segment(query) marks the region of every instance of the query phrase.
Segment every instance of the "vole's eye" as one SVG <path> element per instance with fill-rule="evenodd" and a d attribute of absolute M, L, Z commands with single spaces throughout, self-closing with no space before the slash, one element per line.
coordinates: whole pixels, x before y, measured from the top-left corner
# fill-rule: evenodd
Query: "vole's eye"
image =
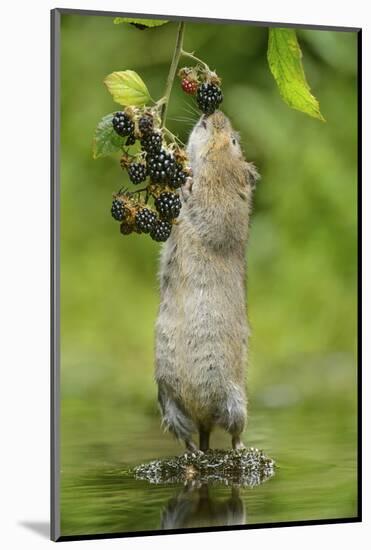
<path fill-rule="evenodd" d="M 237 144 L 235 143 L 237 143 L 235 138 L 232 139 L 232 144 L 235 145 Z"/>

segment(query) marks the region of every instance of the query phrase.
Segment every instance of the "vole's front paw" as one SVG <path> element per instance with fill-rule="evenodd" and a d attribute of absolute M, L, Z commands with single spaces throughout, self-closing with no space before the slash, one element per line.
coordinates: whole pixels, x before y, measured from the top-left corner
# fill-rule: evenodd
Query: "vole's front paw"
<path fill-rule="evenodd" d="M 181 192 L 183 201 L 186 202 L 191 194 L 192 192 L 193 179 L 190 175 L 189 178 L 188 176 L 185 183 L 181 188 Z"/>

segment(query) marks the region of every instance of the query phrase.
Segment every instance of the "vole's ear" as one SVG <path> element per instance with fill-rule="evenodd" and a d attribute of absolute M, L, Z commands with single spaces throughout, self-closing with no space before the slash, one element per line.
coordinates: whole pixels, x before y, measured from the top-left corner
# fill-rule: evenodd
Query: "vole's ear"
<path fill-rule="evenodd" d="M 260 180 L 260 176 L 254 164 L 252 163 L 246 162 L 246 178 L 247 182 L 251 187 L 254 190 L 256 187 L 256 183 Z"/>

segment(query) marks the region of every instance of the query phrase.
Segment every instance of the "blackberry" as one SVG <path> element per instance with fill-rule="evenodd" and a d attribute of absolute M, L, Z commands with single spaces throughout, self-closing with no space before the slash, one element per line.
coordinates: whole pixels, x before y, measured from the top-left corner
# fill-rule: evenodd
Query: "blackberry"
<path fill-rule="evenodd" d="M 179 197 L 177 194 L 169 192 L 162 192 L 155 200 L 155 206 L 160 215 L 162 219 L 169 221 L 179 216 L 181 207 L 181 202 Z"/>
<path fill-rule="evenodd" d="M 135 219 L 135 224 L 137 229 L 141 232 L 146 233 L 150 233 L 156 223 L 157 219 L 157 214 L 148 208 L 144 208 L 139 210 L 136 214 Z"/>
<path fill-rule="evenodd" d="M 147 169 L 145 164 L 141 163 L 131 163 L 127 168 L 128 174 L 130 179 L 132 183 L 136 184 L 136 185 L 141 183 L 146 180 L 147 174 Z"/>
<path fill-rule="evenodd" d="M 162 148 L 158 153 L 151 156 L 147 157 L 147 166 L 148 174 L 151 178 L 154 183 L 166 183 L 172 176 L 174 172 L 176 164 L 174 159 L 172 155 Z"/>
<path fill-rule="evenodd" d="M 126 210 L 124 204 L 121 200 L 114 199 L 112 203 L 111 212 L 112 217 L 116 220 L 119 221 L 123 221 L 125 217 L 126 213 Z"/>
<path fill-rule="evenodd" d="M 154 125 L 153 118 L 152 116 L 148 114 L 144 114 L 139 120 L 138 125 L 139 130 L 142 135 L 145 136 L 153 132 Z"/>
<path fill-rule="evenodd" d="M 162 146 L 162 137 L 160 133 L 158 132 L 152 132 L 145 136 L 141 139 L 141 145 L 143 150 L 149 154 L 154 154 L 160 151 Z"/>
<path fill-rule="evenodd" d="M 223 100 L 223 95 L 221 89 L 217 85 L 210 83 L 204 83 L 198 88 L 196 97 L 198 106 L 202 112 L 208 115 L 212 114 L 219 106 Z"/>
<path fill-rule="evenodd" d="M 126 146 L 130 146 L 135 144 L 136 139 L 134 133 L 131 133 L 128 137 L 125 144 Z"/>
<path fill-rule="evenodd" d="M 151 238 L 156 241 L 158 242 L 162 242 L 166 241 L 169 237 L 171 232 L 172 227 L 171 224 L 166 221 L 161 220 L 157 220 L 157 221 L 154 225 L 150 233 Z"/>
<path fill-rule="evenodd" d="M 198 84 L 196 81 L 188 79 L 189 78 L 183 78 L 181 82 L 181 86 L 184 92 L 190 95 L 194 95 L 196 92 L 198 88 Z"/>
<path fill-rule="evenodd" d="M 134 123 L 126 113 L 122 112 L 116 112 L 112 120 L 113 127 L 117 134 L 121 136 L 127 136 L 133 133 L 134 129 Z"/>
<path fill-rule="evenodd" d="M 128 235 L 132 233 L 134 229 L 133 225 L 124 221 L 124 222 L 121 223 L 120 227 L 120 231 L 122 235 Z"/>
<path fill-rule="evenodd" d="M 174 170 L 169 179 L 169 184 L 172 188 L 176 189 L 180 187 L 185 183 L 187 178 L 187 174 L 183 171 L 183 167 L 180 163 L 176 163 L 175 166 Z"/>

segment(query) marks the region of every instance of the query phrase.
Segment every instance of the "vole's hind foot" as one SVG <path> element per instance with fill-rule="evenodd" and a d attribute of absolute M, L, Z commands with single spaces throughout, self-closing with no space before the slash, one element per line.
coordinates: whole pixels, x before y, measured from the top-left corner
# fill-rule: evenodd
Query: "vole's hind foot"
<path fill-rule="evenodd" d="M 200 450 L 204 452 L 205 452 L 210 449 L 209 448 L 210 432 L 210 431 L 202 429 L 200 429 L 199 434 Z"/>
<path fill-rule="evenodd" d="M 185 453 L 198 453 L 200 452 L 195 443 L 190 439 L 184 441 L 186 448 Z"/>
<path fill-rule="evenodd" d="M 232 446 L 234 450 L 242 450 L 246 448 L 242 441 L 241 440 L 240 436 L 233 436 L 232 439 Z"/>

